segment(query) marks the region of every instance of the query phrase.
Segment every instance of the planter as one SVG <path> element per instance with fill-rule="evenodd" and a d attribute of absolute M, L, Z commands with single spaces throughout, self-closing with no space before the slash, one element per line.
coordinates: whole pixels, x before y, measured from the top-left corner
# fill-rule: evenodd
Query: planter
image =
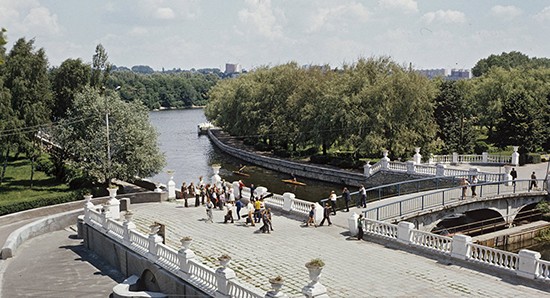
<path fill-rule="evenodd" d="M 119 188 L 114 188 L 111 187 L 107 188 L 107 189 L 109 193 L 109 197 L 112 198 L 116 198 L 117 193 L 118 189 Z"/>
<path fill-rule="evenodd" d="M 192 240 L 193 239 L 187 238 L 183 238 L 180 240 L 182 245 L 184 249 L 184 250 L 188 250 L 190 247 Z"/>
<path fill-rule="evenodd" d="M 124 215 L 125 221 L 130 222 L 133 216 L 133 213 L 131 211 L 127 211 Z"/>
<path fill-rule="evenodd" d="M 220 265 L 224 268 L 226 268 L 229 264 L 231 260 L 231 257 L 230 257 L 226 255 L 221 255 L 223 256 L 218 257 L 218 259 L 220 263 Z"/>
<path fill-rule="evenodd" d="M 269 282 L 272 288 L 272 290 L 274 293 L 278 293 L 280 291 L 284 284 L 284 279 L 282 279 L 279 275 L 278 277 L 272 278 L 269 279 Z"/>
<path fill-rule="evenodd" d="M 325 264 L 324 263 L 321 259 L 313 259 L 304 265 L 308 269 L 309 273 L 309 277 L 311 281 L 311 285 L 315 284 L 319 281 L 321 274 L 323 268 Z"/>

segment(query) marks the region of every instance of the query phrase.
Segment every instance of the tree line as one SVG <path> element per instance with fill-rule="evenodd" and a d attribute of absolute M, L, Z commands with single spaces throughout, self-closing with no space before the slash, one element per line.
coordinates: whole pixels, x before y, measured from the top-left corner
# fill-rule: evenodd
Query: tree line
<path fill-rule="evenodd" d="M 472 153 L 518 145 L 521 153 L 550 150 L 550 71 L 545 59 L 529 58 L 521 63 L 505 63 L 493 56 L 489 62 L 483 58 L 474 68 L 479 76 L 468 80 L 448 81 L 441 79 L 429 80 L 410 68 L 397 64 L 388 57 L 363 58 L 340 69 L 332 69 L 328 66 L 304 68 L 292 63 L 271 67 L 262 67 L 235 79 L 220 81 L 210 92 L 210 99 L 205 111 L 207 118 L 235 137 L 239 137 L 260 149 L 271 150 L 284 156 L 304 154 L 324 156 L 331 152 L 357 159 L 364 157 L 379 157 L 383 149 L 389 150 L 392 159 L 411 157 L 415 147 L 421 147 L 424 156 L 431 154 Z M 503 52 L 501 60 L 509 60 L 509 54 Z"/>

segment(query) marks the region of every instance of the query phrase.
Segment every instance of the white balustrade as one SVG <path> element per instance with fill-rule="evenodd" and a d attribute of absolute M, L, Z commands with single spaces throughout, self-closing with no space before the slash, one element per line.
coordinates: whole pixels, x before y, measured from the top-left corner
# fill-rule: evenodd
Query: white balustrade
<path fill-rule="evenodd" d="M 262 298 L 264 297 L 264 293 L 259 291 L 255 288 L 250 288 L 246 286 L 241 284 L 237 281 L 231 279 L 228 283 L 230 297 L 249 298 Z"/>
<path fill-rule="evenodd" d="M 178 252 L 162 243 L 158 243 L 157 246 L 157 250 L 158 262 L 164 264 L 166 269 L 170 269 L 172 271 L 177 271 L 179 268 L 179 259 Z"/>
<path fill-rule="evenodd" d="M 216 274 L 215 270 L 209 267 L 194 259 L 189 261 L 190 265 L 190 272 L 193 277 L 201 282 L 206 288 L 211 289 L 217 289 L 217 281 Z"/>
<path fill-rule="evenodd" d="M 274 194 L 274 195 L 266 199 L 265 198 L 265 203 L 270 207 L 275 206 L 273 207 L 283 208 L 284 204 L 284 200 L 283 196 L 278 194 Z"/>
<path fill-rule="evenodd" d="M 468 260 L 494 266 L 505 269 L 512 270 L 517 270 L 518 268 L 519 258 L 517 254 L 496 249 L 477 244 L 469 244 L 470 250 L 470 255 L 468 258 Z"/>
<path fill-rule="evenodd" d="M 536 271 L 537 273 L 536 278 L 548 281 L 550 281 L 550 261 L 538 260 L 536 264 L 537 268 Z"/>
<path fill-rule="evenodd" d="M 386 238 L 397 239 L 397 233 L 398 227 L 397 225 L 384 222 L 367 219 L 365 219 L 365 232 Z"/>
<path fill-rule="evenodd" d="M 138 248 L 140 251 L 145 252 L 148 250 L 149 242 L 148 237 L 136 231 L 130 231 L 130 239 L 133 247 Z"/>
<path fill-rule="evenodd" d="M 109 219 L 108 218 L 107 225 L 107 229 L 109 234 L 118 238 L 122 239 L 124 236 L 124 226 L 120 223 L 116 221 Z"/>
<path fill-rule="evenodd" d="M 448 254 L 451 252 L 452 238 L 434 234 L 433 233 L 416 230 L 412 230 L 411 242 L 412 244 L 433 250 Z"/>

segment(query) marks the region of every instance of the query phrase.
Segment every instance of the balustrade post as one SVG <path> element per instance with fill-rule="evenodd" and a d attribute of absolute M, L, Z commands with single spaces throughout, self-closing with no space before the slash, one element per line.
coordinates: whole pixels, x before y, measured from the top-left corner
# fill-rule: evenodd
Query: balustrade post
<path fill-rule="evenodd" d="M 514 152 L 512 153 L 511 162 L 513 165 L 518 166 L 519 166 L 519 158 L 520 154 L 518 152 L 519 146 L 513 146 L 513 148 Z"/>
<path fill-rule="evenodd" d="M 109 193 L 109 197 L 108 204 L 110 205 L 108 209 L 109 217 L 118 220 L 120 217 L 120 200 L 116 199 L 118 188 L 116 185 L 110 185 L 107 189 Z"/>
<path fill-rule="evenodd" d="M 459 162 L 459 156 L 457 152 L 453 152 L 452 155 L 452 159 L 451 163 L 454 164 L 458 164 Z"/>
<path fill-rule="evenodd" d="M 436 164 L 436 177 L 444 177 L 445 175 L 445 170 L 446 166 L 443 164 Z"/>
<path fill-rule="evenodd" d="M 147 257 L 151 260 L 155 261 L 154 260 L 158 259 L 157 252 L 158 248 L 158 244 L 161 243 L 163 239 L 158 234 L 160 227 L 159 225 L 153 225 L 149 227 L 151 228 L 151 230 L 148 239 L 148 250 Z"/>
<path fill-rule="evenodd" d="M 364 169 L 364 176 L 367 178 L 371 176 L 371 166 L 369 162 L 367 161 L 363 167 Z"/>
<path fill-rule="evenodd" d="M 538 252 L 525 249 L 521 249 L 518 254 L 519 256 L 519 262 L 517 272 L 516 270 L 517 275 L 523 277 L 531 279 L 535 279 L 538 274 L 538 268 L 537 263 L 541 256 L 542 255 Z"/>
<path fill-rule="evenodd" d="M 456 258 L 462 260 L 466 260 L 469 258 L 470 254 L 470 248 L 469 244 L 473 243 L 472 242 L 472 238 L 470 236 L 457 234 L 452 237 L 451 252 L 451 257 Z"/>
<path fill-rule="evenodd" d="M 235 272 L 231 269 L 227 267 L 229 264 L 231 259 L 229 256 L 224 255 L 218 258 L 220 262 L 221 267 L 219 267 L 216 271 L 217 290 L 215 293 L 215 298 L 227 298 L 231 297 L 229 289 L 229 282 L 237 277 L 236 276 Z"/>
<path fill-rule="evenodd" d="M 422 159 L 422 155 L 420 154 L 420 150 L 421 148 L 420 147 L 416 147 L 415 150 L 415 154 L 413 158 L 414 163 L 417 164 L 421 164 Z"/>
<path fill-rule="evenodd" d="M 512 167 L 511 165 L 507 164 L 508 165 L 504 165 L 505 174 L 504 172 L 502 175 L 501 180 L 507 181 L 505 185 L 508 186 L 512 186 L 512 177 L 510 174 Z"/>
<path fill-rule="evenodd" d="M 406 162 L 407 174 L 414 174 L 416 172 L 415 167 L 415 162 L 413 161 L 408 161 Z"/>
<path fill-rule="evenodd" d="M 390 159 L 388 157 L 388 150 L 383 150 L 383 156 L 380 161 L 381 166 L 381 170 L 388 170 L 389 166 L 389 163 Z"/>
<path fill-rule="evenodd" d="M 128 245 L 132 244 L 131 243 L 131 239 L 130 232 L 131 231 L 136 229 L 136 224 L 131 221 L 133 214 L 130 210 L 125 213 L 125 220 L 123 223 L 123 229 L 124 227 L 123 236 L 123 241 Z"/>
<path fill-rule="evenodd" d="M 283 199 L 284 201 L 283 206 L 283 210 L 288 212 L 291 211 L 292 211 L 293 206 L 293 202 L 295 198 L 295 194 L 289 192 L 285 192 L 284 194 L 283 192 Z"/>
<path fill-rule="evenodd" d="M 195 259 L 195 255 L 193 251 L 189 248 L 190 245 L 192 240 L 188 240 L 184 237 L 181 241 L 183 247 L 178 251 L 179 265 L 179 269 L 186 277 L 190 277 L 192 274 L 190 266 L 191 266 L 190 261 L 194 259 Z"/>
<path fill-rule="evenodd" d="M 356 236 L 358 233 L 358 227 L 357 220 L 359 217 L 359 215 L 354 212 L 348 219 L 348 224 L 350 235 L 351 236 Z"/>
<path fill-rule="evenodd" d="M 487 162 L 488 164 L 488 152 L 482 152 L 482 163 L 486 164 Z"/>
<path fill-rule="evenodd" d="M 411 232 L 415 227 L 413 223 L 408 222 L 404 221 L 398 222 L 397 237 L 398 242 L 406 244 L 410 244 L 411 240 L 412 233 Z"/>
<path fill-rule="evenodd" d="M 172 170 L 168 170 L 167 172 L 170 176 L 170 178 L 167 184 L 168 192 L 168 200 L 175 200 L 176 198 L 176 185 L 173 179 L 174 177 L 173 178 L 174 171 Z"/>

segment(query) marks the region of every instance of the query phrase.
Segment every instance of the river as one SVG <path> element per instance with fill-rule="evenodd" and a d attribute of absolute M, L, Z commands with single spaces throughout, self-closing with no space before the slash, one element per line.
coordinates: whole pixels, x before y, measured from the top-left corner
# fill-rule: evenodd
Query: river
<path fill-rule="evenodd" d="M 150 121 L 157 130 L 160 149 L 166 156 L 167 164 L 162 172 L 148 179 L 165 184 L 169 181 L 168 170 L 174 170 L 173 174 L 177 187 L 180 187 L 182 182 L 198 182 L 198 177 L 202 175 L 207 183 L 213 174 L 211 164 L 221 164 L 220 176 L 227 181 L 231 182 L 241 180 L 248 186 L 251 182 L 258 186 L 266 186 L 270 192 L 278 193 L 291 192 L 298 198 L 310 201 L 316 201 L 329 195 L 331 190 L 335 190 L 339 195 L 343 187 L 342 185 L 332 184 L 303 178 L 299 178 L 300 181 L 305 182 L 308 186 L 297 186 L 284 183 L 280 180 L 291 178 L 287 175 L 252 165 L 247 163 L 244 172 L 248 173 L 251 177 L 243 177 L 232 174 L 244 162 L 222 152 L 212 144 L 208 137 L 197 133 L 197 124 L 207 121 L 202 109 L 188 109 L 184 110 L 167 110 L 150 112 Z"/>

